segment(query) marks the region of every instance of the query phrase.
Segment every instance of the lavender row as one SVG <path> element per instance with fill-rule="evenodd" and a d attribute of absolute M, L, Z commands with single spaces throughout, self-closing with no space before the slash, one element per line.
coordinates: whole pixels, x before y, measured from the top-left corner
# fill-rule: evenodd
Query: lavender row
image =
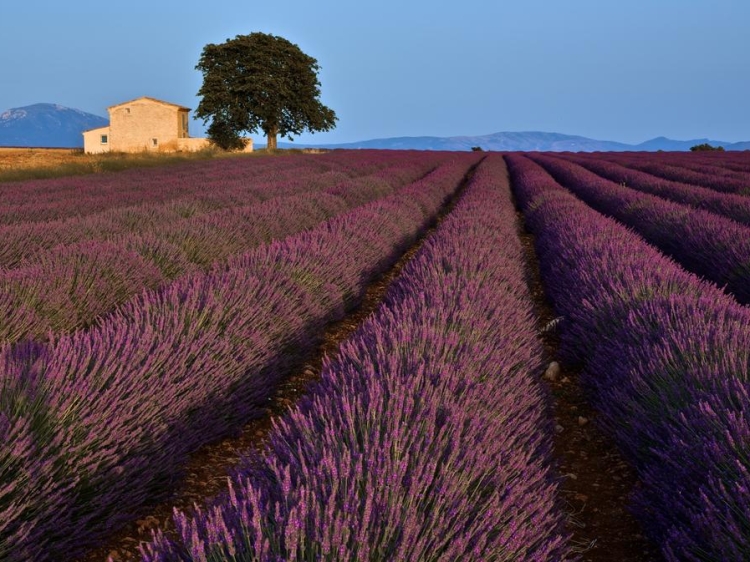
<path fill-rule="evenodd" d="M 621 185 L 658 196 L 678 203 L 685 204 L 730 218 L 745 225 L 750 225 L 750 197 L 729 193 L 718 192 L 708 188 L 673 181 L 597 157 L 581 157 L 577 155 L 566 155 L 564 159 L 582 166 L 598 175 Z"/>
<path fill-rule="evenodd" d="M 311 230 L 252 251 L 207 274 L 192 274 L 161 290 L 140 295 L 91 330 L 57 338 L 49 345 L 26 343 L 4 348 L 0 354 L 0 460 L 0 560 L 48 560 L 72 557 L 132 516 L 142 504 L 163 499 L 190 453 L 206 443 L 229 433 L 241 423 L 260 415 L 281 378 L 315 346 L 324 323 L 340 317 L 345 309 L 360 299 L 367 282 L 395 260 L 432 218 L 477 157 L 466 154 L 396 194 L 330 220 Z"/>
<path fill-rule="evenodd" d="M 750 171 L 742 172 L 730 169 L 726 170 L 724 161 L 720 159 L 712 159 L 710 164 L 705 164 L 697 166 L 691 161 L 692 154 L 684 154 L 670 160 L 665 159 L 660 155 L 634 155 L 606 156 L 616 162 L 619 162 L 631 168 L 652 174 L 656 176 L 678 182 L 692 184 L 708 188 L 720 192 L 745 196 L 750 195 Z M 735 161 L 746 165 L 750 164 L 750 158 L 743 154 L 741 159 L 735 156 Z"/>
<path fill-rule="evenodd" d="M 68 177 L 7 183 L 0 184 L 0 194 L 2 202 L 0 209 L 0 224 L 9 224 L 46 221 L 84 216 L 120 207 L 147 204 L 161 204 L 187 197 L 205 199 L 210 206 L 214 191 L 235 190 L 245 186 L 249 180 L 262 180 L 274 172 L 293 179 L 296 171 L 306 175 L 329 168 L 323 161 L 317 160 L 286 159 L 282 162 L 274 162 L 263 159 L 235 158 L 192 162 L 164 167 L 131 170 L 87 176 Z"/>
<path fill-rule="evenodd" d="M 44 340 L 52 333 L 58 334 L 89 326 L 99 317 L 146 290 L 156 288 L 207 265 L 210 259 L 220 262 L 232 254 L 246 251 L 271 239 L 278 239 L 316 225 L 330 217 L 346 212 L 346 205 L 338 198 L 319 195 L 283 197 L 247 209 L 241 208 L 212 224 L 199 229 L 186 229 L 170 240 L 147 235 L 134 235 L 118 244 L 107 242 L 86 242 L 50 251 L 37 262 L 28 266 L 0 273 L 0 343 L 11 343 L 28 338 Z"/>
<path fill-rule="evenodd" d="M 280 190 L 287 184 L 307 181 L 310 176 L 325 178 L 329 184 L 352 177 L 372 174 L 385 165 L 392 167 L 400 160 L 407 168 L 416 159 L 422 161 L 441 158 L 440 154 L 420 155 L 414 153 L 388 154 L 384 151 L 363 151 L 354 153 L 334 153 L 319 155 L 296 155 L 280 157 L 248 157 L 220 158 L 176 165 L 86 176 L 38 180 L 0 184 L 0 224 L 8 224 L 47 221 L 85 216 L 124 207 L 138 206 L 143 204 L 158 205 L 184 200 L 196 200 L 208 209 L 225 206 L 227 194 L 255 193 L 256 186 L 277 185 Z"/>
<path fill-rule="evenodd" d="M 180 537 L 176 542 L 160 534 L 142 552 L 146 561 L 293 560 L 516 560 L 561 560 L 570 554 L 550 462 L 551 427 L 545 397 L 536 380 L 543 352 L 534 330 L 533 306 L 524 280 L 523 257 L 502 158 L 491 156 L 480 165 L 460 203 L 431 236 L 388 291 L 384 303 L 342 347 L 337 358 L 324 364 L 322 379 L 300 405 L 277 424 L 260 458 L 248 458 L 230 481 L 230 489 L 219 501 L 191 515 L 175 514 Z"/>
<path fill-rule="evenodd" d="M 617 219 L 626 225 L 633 228 L 648 241 L 678 261 L 687 269 L 727 289 L 742 303 L 750 303 L 750 228 L 734 221 L 707 211 L 668 201 L 656 196 L 636 191 L 605 179 L 572 162 L 548 156 L 532 155 L 532 159 L 539 163 L 561 184 L 597 210 Z"/>
<path fill-rule="evenodd" d="M 217 193 L 222 197 L 225 192 L 236 192 L 272 180 L 292 180 L 296 177 L 331 171 L 346 170 L 351 164 L 349 160 L 340 156 L 324 155 L 320 158 L 308 158 L 301 156 L 288 158 L 226 158 L 183 163 L 179 165 L 149 168 L 136 168 L 120 172 L 7 183 L 0 184 L 0 193 L 3 202 L 0 208 L 0 224 L 45 221 L 83 216 L 126 206 L 163 204 L 188 197 L 205 201 L 212 204 Z"/>
<path fill-rule="evenodd" d="M 698 154 L 694 153 L 671 153 L 667 161 L 672 167 L 691 170 L 709 178 L 703 177 L 704 185 L 711 185 L 711 181 L 720 181 L 724 177 L 730 180 L 743 182 L 745 187 L 736 186 L 746 195 L 750 193 L 747 189 L 750 178 L 750 151 L 744 151 L 738 152 L 733 151 L 723 153 L 719 152 Z"/>
<path fill-rule="evenodd" d="M 583 364 L 582 379 L 598 412 L 598 421 L 636 469 L 641 485 L 633 493 L 631 505 L 643 524 L 643 528 L 660 546 L 668 561 L 737 562 L 750 558 L 750 457 L 746 454 L 750 437 L 750 394 L 750 311 L 711 284 L 691 275 L 623 225 L 598 213 L 566 191 L 538 165 L 516 154 L 507 157 L 515 192 L 533 233 L 546 289 L 562 321 L 560 325 L 565 358 Z"/>
<path fill-rule="evenodd" d="M 26 198 L 34 213 L 34 220 L 0 226 L 0 236 L 4 242 L 0 250 L 0 267 L 11 268 L 40 259 L 39 255 L 49 250 L 58 251 L 60 246 L 93 241 L 116 242 L 131 234 L 152 234 L 165 238 L 215 220 L 239 207 L 250 207 L 273 198 L 326 191 L 346 199 L 354 192 L 377 189 L 379 185 L 398 186 L 414 181 L 434 168 L 445 157 L 440 155 L 416 156 L 411 154 L 395 157 L 379 154 L 365 155 L 354 153 L 333 161 L 308 157 L 271 159 L 274 166 L 265 163 L 262 168 L 252 165 L 261 160 L 257 158 L 245 163 L 244 169 L 232 169 L 232 160 L 223 160 L 226 170 L 213 167 L 211 180 L 201 179 L 207 170 L 196 170 L 195 178 L 187 178 L 180 174 L 164 177 L 164 170 L 153 170 L 151 181 L 139 186 L 138 196 L 143 200 L 138 204 L 124 207 L 117 204 L 123 192 L 128 192 L 127 181 L 118 181 L 119 189 L 108 195 L 104 202 L 110 206 L 94 214 L 81 214 L 81 208 L 90 204 L 85 193 L 79 193 L 72 203 L 77 216 L 53 220 L 39 220 L 38 212 L 52 196 L 40 193 L 31 202 Z M 179 193 L 179 197 L 165 202 L 150 201 L 154 195 L 165 191 Z M 96 187 L 104 180 L 95 176 L 87 180 Z M 231 174 L 232 181 L 225 180 Z"/>
<path fill-rule="evenodd" d="M 51 333 L 62 333 L 91 325 L 96 318 L 144 290 L 156 288 L 192 271 L 225 261 L 230 257 L 269 241 L 282 238 L 313 226 L 348 209 L 385 196 L 402 185 L 392 186 L 379 176 L 367 176 L 331 186 L 322 191 L 275 198 L 255 205 L 241 206 L 163 226 L 157 231 L 144 225 L 143 232 L 131 234 L 113 242 L 88 241 L 68 246 L 59 246 L 41 254 L 29 265 L 0 273 L 0 342 L 10 343 L 26 338 L 42 339 Z M 317 180 L 309 177 L 309 184 Z"/>

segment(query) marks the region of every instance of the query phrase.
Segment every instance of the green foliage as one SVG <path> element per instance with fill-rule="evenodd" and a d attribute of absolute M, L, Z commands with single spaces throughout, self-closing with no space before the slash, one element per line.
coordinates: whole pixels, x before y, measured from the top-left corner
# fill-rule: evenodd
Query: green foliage
<path fill-rule="evenodd" d="M 483 150 L 481 146 L 474 146 L 470 148 L 472 149 L 471 150 L 475 152 L 483 152 Z"/>
<path fill-rule="evenodd" d="M 690 151 L 696 152 L 699 151 L 725 151 L 724 147 L 721 146 L 715 147 L 707 143 L 702 143 L 704 144 L 695 145 L 690 148 Z"/>
<path fill-rule="evenodd" d="M 215 145 L 225 150 L 242 150 L 245 146 L 247 141 L 241 138 L 237 131 L 227 122 L 216 116 L 212 121 L 207 130 L 208 136 Z"/>
<path fill-rule="evenodd" d="M 219 147 L 229 149 L 242 147 L 240 133 L 261 131 L 268 137 L 268 149 L 276 149 L 277 134 L 292 139 L 292 135 L 299 135 L 304 131 L 327 131 L 333 128 L 337 119 L 334 111 L 319 102 L 320 84 L 317 76 L 319 69 L 317 60 L 303 53 L 298 46 L 278 36 L 256 32 L 249 35 L 239 35 L 221 44 L 209 44 L 204 47 L 197 69 L 203 73 L 203 84 L 198 93 L 202 98 L 195 115 L 210 124 L 207 134 Z"/>

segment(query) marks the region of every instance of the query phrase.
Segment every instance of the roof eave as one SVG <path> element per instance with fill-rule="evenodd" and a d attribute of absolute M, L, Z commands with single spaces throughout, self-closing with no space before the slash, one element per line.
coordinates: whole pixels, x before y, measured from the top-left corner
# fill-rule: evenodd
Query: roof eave
<path fill-rule="evenodd" d="M 108 111 L 115 108 L 126 105 L 131 104 L 135 102 L 145 100 L 177 108 L 180 110 L 188 111 L 192 110 L 190 108 L 162 100 L 157 99 L 152 97 L 144 96 L 113 105 L 107 108 Z"/>

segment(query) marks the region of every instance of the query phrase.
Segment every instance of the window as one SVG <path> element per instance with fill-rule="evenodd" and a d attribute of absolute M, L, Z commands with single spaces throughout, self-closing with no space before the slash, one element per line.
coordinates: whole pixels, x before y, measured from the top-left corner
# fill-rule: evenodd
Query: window
<path fill-rule="evenodd" d="M 130 114 L 131 111 L 130 108 L 125 108 L 126 113 L 129 114 Z"/>
<path fill-rule="evenodd" d="M 158 139 L 156 138 L 152 138 L 152 146 L 156 147 L 157 145 L 158 147 Z"/>
<path fill-rule="evenodd" d="M 102 134 L 101 137 L 101 144 L 108 144 L 108 135 L 104 134 Z"/>

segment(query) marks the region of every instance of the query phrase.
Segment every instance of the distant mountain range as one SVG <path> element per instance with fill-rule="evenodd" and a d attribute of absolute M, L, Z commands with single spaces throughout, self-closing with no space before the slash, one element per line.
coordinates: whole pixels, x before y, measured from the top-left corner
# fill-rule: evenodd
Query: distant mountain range
<path fill-rule="evenodd" d="M 24 107 L 11 109 L 0 113 L 0 146 L 29 147 L 55 147 L 74 148 L 83 146 L 83 138 L 81 133 L 85 130 L 105 126 L 109 123 L 108 119 L 78 110 L 65 107 L 60 105 L 47 103 L 40 103 Z"/>
<path fill-rule="evenodd" d="M 487 151 L 560 151 L 583 152 L 606 151 L 687 151 L 693 146 L 706 143 L 716 146 L 722 146 L 727 150 L 750 150 L 750 141 L 733 143 L 708 139 L 676 140 L 660 137 L 636 145 L 604 140 L 596 140 L 580 136 L 543 132 L 501 132 L 480 136 L 432 137 L 407 137 L 387 138 L 340 144 L 301 145 L 296 143 L 279 143 L 279 147 L 288 148 L 292 147 L 366 149 L 364 148 L 467 151 L 477 146 Z"/>
<path fill-rule="evenodd" d="M 733 143 L 704 139 L 696 139 L 681 141 L 660 137 L 635 145 L 557 133 L 537 132 L 500 132 L 493 134 L 478 136 L 433 137 L 403 137 L 376 139 L 344 144 L 318 144 L 279 143 L 280 148 L 297 148 L 398 149 L 467 151 L 475 147 L 491 151 L 657 151 L 687 151 L 692 146 L 706 143 L 716 146 L 722 146 L 727 150 L 750 150 L 750 141 Z M 40 103 L 8 110 L 0 114 L 0 146 L 35 147 L 83 147 L 82 131 L 108 125 L 106 118 L 56 104 Z"/>

